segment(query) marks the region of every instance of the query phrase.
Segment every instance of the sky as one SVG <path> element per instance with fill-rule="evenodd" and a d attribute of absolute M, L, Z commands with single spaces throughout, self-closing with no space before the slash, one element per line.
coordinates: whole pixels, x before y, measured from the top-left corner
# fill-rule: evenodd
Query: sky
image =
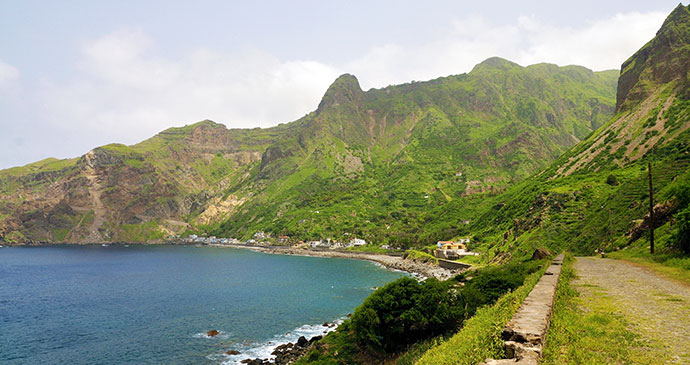
<path fill-rule="evenodd" d="M 364 90 L 464 73 L 488 57 L 499 56 L 524 65 L 546 62 L 562 65 L 581 65 L 594 70 L 620 69 L 622 63 L 653 37 L 678 0 L 480 1 L 438 0 L 260 1 L 199 0 L 195 1 L 149 0 L 69 1 L 0 0 L 0 169 L 22 165 L 50 157 L 69 158 L 80 156 L 95 147 L 114 142 L 131 145 L 168 128 L 210 119 L 231 128 L 268 127 L 295 120 L 314 110 L 330 84 L 342 73 L 355 74 Z"/>

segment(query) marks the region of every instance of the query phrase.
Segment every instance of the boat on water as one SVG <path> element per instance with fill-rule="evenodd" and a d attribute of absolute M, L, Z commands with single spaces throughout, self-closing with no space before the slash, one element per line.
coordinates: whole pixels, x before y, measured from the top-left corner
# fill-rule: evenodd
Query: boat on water
<path fill-rule="evenodd" d="M 104 247 L 108 247 L 108 245 L 107 244 L 103 244 L 100 246 Z"/>

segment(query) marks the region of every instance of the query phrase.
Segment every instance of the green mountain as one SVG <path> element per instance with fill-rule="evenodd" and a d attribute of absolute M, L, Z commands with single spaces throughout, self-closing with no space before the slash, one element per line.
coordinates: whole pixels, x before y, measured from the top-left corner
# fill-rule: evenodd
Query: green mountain
<path fill-rule="evenodd" d="M 617 71 L 593 72 L 582 67 L 541 64 L 524 67 L 500 58 L 490 58 L 466 74 L 363 91 L 354 75 L 342 75 L 330 86 L 316 110 L 297 121 L 266 129 L 230 129 L 209 121 L 164 131 L 150 139 L 132 146 L 114 144 L 96 148 L 78 159 L 64 160 L 50 159 L 0 172 L 0 237 L 7 242 L 64 242 L 149 241 L 184 232 L 206 232 L 220 236 L 246 238 L 261 230 L 303 239 L 331 237 L 341 239 L 356 236 L 379 243 L 419 244 L 459 232 L 458 224 L 470 215 L 470 208 L 485 201 L 483 196 L 496 194 L 544 168 L 607 121 L 614 112 Z M 461 209 L 447 216 L 450 206 Z"/>
<path fill-rule="evenodd" d="M 623 64 L 619 80 L 616 111 L 613 117 L 588 137 L 558 158 L 553 164 L 539 173 L 511 187 L 504 193 L 489 198 L 472 218 L 474 223 L 463 231 L 482 238 L 480 243 L 494 260 L 504 260 L 510 257 L 530 255 L 535 247 L 547 247 L 557 250 L 566 248 L 579 253 L 591 253 L 596 249 L 610 251 L 648 245 L 647 231 L 649 227 L 649 185 L 648 166 L 651 165 L 655 205 L 655 224 L 658 248 L 672 253 L 683 239 L 690 241 L 689 232 L 681 231 L 690 212 L 690 91 L 690 8 L 680 4 L 668 17 L 654 38 Z"/>

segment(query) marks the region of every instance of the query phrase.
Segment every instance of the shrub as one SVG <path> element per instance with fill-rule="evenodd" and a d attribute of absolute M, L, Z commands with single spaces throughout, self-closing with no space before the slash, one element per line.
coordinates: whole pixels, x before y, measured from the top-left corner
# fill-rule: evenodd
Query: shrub
<path fill-rule="evenodd" d="M 676 215 L 677 221 L 676 242 L 677 246 L 682 252 L 686 254 L 690 254 L 690 206 L 688 206 Z"/>
<path fill-rule="evenodd" d="M 441 282 L 433 278 L 420 283 L 414 279 L 407 277 L 393 282 L 379 289 L 367 298 L 361 306 L 356 309 L 352 317 L 352 326 L 357 342 L 375 351 L 395 352 L 418 340 L 444 333 L 458 326 L 462 317 L 462 307 L 458 302 L 458 298 L 455 291 L 450 290 L 450 282 Z"/>
<path fill-rule="evenodd" d="M 613 186 L 620 184 L 616 176 L 612 174 L 611 174 L 607 176 L 606 182 L 607 184 Z"/>

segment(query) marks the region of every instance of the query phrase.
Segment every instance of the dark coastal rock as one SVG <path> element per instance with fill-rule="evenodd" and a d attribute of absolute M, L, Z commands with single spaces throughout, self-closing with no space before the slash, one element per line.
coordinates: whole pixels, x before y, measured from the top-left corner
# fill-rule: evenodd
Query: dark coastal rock
<path fill-rule="evenodd" d="M 226 351 L 226 354 L 229 355 L 239 355 L 240 353 L 239 351 L 235 350 L 230 350 Z"/>
<path fill-rule="evenodd" d="M 284 344 L 277 347 L 275 349 L 272 353 L 276 358 L 270 363 L 279 365 L 290 364 L 294 362 L 307 353 L 312 346 L 318 341 L 324 337 L 320 336 L 315 336 L 308 340 L 302 335 L 295 344 L 291 343 Z"/>
<path fill-rule="evenodd" d="M 214 337 L 220 334 L 221 333 L 217 330 L 213 329 L 212 330 L 208 330 L 206 333 L 206 335 L 210 337 Z"/>
<path fill-rule="evenodd" d="M 255 359 L 246 359 L 239 362 L 243 364 L 254 365 L 263 365 L 270 364 L 270 362 L 269 361 L 264 359 L 257 358 Z"/>
<path fill-rule="evenodd" d="M 329 327 L 329 322 L 324 322 L 323 326 L 325 327 Z"/>

